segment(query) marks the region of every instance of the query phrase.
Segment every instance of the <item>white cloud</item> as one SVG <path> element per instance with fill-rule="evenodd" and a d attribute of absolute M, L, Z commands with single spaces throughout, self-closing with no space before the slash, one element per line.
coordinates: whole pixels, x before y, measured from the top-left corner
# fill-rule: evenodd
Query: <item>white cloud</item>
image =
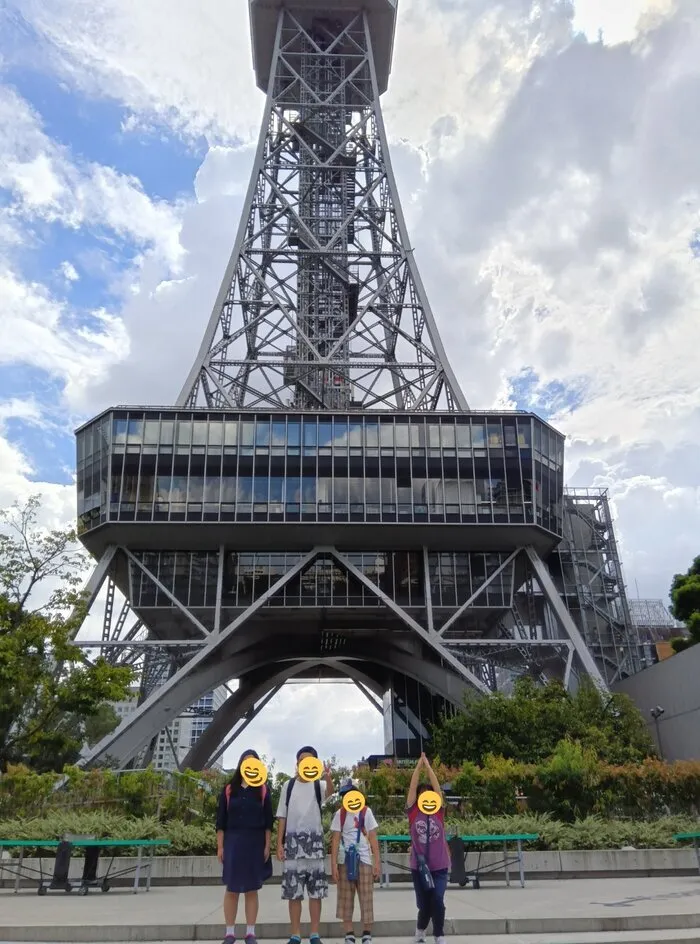
<path fill-rule="evenodd" d="M 395 67 L 385 105 L 397 169 L 418 260 L 448 351 L 461 351 L 455 366 L 473 407 L 507 404 L 513 397 L 512 379 L 526 369 L 537 375 L 543 399 L 554 383 L 576 395 L 574 408 L 560 407 L 554 421 L 569 435 L 568 474 L 574 485 L 606 485 L 614 501 L 626 575 L 642 594 L 665 596 L 672 575 L 697 555 L 700 530 L 700 398 L 694 354 L 700 342 L 700 261 L 690 247 L 700 223 L 700 19 L 695 1 L 610 3 L 514 0 L 405 0 L 401 3 Z M 11 358 L 25 360 L 53 335 L 56 357 L 31 360 L 74 384 L 70 398 L 96 409 L 113 402 L 171 402 L 183 381 L 200 340 L 236 231 L 263 97 L 253 87 L 245 3 L 177 4 L 128 0 L 25 0 L 22 9 L 45 43 L 44 53 L 65 82 L 125 105 L 124 135 L 160 123 L 182 133 L 207 134 L 213 145 L 195 179 L 197 203 L 175 208 L 149 200 L 137 182 L 107 168 L 66 169 L 67 153 L 46 138 L 35 115 L 14 107 L 12 121 L 0 121 L 3 153 L 12 154 L 12 187 L 26 213 L 62 219 L 68 226 L 107 220 L 114 231 L 159 248 L 144 256 L 122 309 L 101 317 L 89 338 L 78 332 L 65 303 L 10 276 L 6 295 L 29 327 L 26 341 L 13 337 Z M 316 732 L 324 697 L 343 707 L 348 691 L 290 687 L 247 733 L 279 755 L 299 731 Z M 350 755 L 366 753 L 363 725 L 375 725 L 379 716 L 358 704 L 361 734 L 343 748 Z M 5 455 L 17 489 L 29 473 L 22 455 L 10 449 Z M 15 239 L 14 219 L 0 215 L 0 243 Z M 602 27 L 604 44 L 573 37 L 577 29 L 594 38 Z M 94 371 L 77 379 L 84 364 Z"/>
<path fill-rule="evenodd" d="M 78 281 L 80 277 L 78 272 L 75 267 L 71 262 L 65 260 L 60 264 L 59 270 L 68 283 Z"/>

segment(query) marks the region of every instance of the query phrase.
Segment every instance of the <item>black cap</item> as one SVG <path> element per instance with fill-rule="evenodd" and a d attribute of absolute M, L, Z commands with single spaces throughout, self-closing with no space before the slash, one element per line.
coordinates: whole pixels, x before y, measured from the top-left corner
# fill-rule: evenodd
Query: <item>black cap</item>
<path fill-rule="evenodd" d="M 314 757 L 318 758 L 318 754 L 315 748 L 311 746 L 306 746 L 299 749 L 297 753 L 296 758 L 297 764 L 302 756 L 303 755 L 310 755 Z"/>

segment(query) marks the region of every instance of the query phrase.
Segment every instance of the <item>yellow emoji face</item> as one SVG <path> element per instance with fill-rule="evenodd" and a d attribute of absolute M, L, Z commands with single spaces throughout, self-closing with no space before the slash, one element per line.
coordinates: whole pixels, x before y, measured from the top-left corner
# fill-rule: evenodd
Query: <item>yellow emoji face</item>
<path fill-rule="evenodd" d="M 427 791 L 424 791 L 419 797 L 417 802 L 419 810 L 424 814 L 429 815 L 437 813 L 440 809 L 442 805 L 442 798 L 437 792 L 431 790 Z"/>
<path fill-rule="evenodd" d="M 251 756 L 244 759 L 241 765 L 241 776 L 244 783 L 250 787 L 258 787 L 263 785 L 267 780 L 268 773 L 265 764 L 257 758 Z"/>
<path fill-rule="evenodd" d="M 310 756 L 303 756 L 299 761 L 297 767 L 300 778 L 306 782 L 312 782 L 318 780 L 322 776 L 323 770 L 323 764 L 317 757 Z"/>
<path fill-rule="evenodd" d="M 342 804 L 347 813 L 353 814 L 357 814 L 365 807 L 366 803 L 364 795 L 358 790 L 351 790 L 344 795 Z"/>

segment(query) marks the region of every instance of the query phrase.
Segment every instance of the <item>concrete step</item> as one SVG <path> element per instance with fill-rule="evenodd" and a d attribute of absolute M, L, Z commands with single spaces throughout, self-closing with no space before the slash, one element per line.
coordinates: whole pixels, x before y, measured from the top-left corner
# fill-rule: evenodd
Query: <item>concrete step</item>
<path fill-rule="evenodd" d="M 619 934 L 629 935 L 630 941 L 677 940 L 700 942 L 700 914 L 678 914 L 570 917 L 451 919 L 446 920 L 446 935 L 450 941 L 482 939 L 489 944 L 496 944 L 502 938 L 512 944 L 520 940 L 538 944 L 542 941 L 575 944 L 574 938 L 603 944 L 603 939 L 626 941 Z M 131 942 L 194 941 L 217 941 L 222 929 L 221 923 L 169 924 L 161 920 L 157 923 L 132 925 L 96 924 L 91 925 L 0 927 L 0 943 L 6 941 L 78 944 L 114 944 L 127 938 Z M 400 941 L 404 944 L 412 940 L 415 927 L 414 920 L 393 919 L 374 922 L 374 937 L 385 942 Z M 264 922 L 257 925 L 257 933 L 260 940 L 286 941 L 288 936 L 288 922 Z M 343 941 L 341 926 L 336 922 L 322 922 L 321 935 L 324 942 Z M 303 926 L 304 934 L 308 936 L 308 926 Z"/>
<path fill-rule="evenodd" d="M 700 944 L 700 929 L 692 929 L 664 931 L 660 930 L 612 932 L 598 932 L 582 934 L 549 933 L 545 934 L 525 934 L 449 936 L 447 944 Z M 413 938 L 399 937 L 386 937 L 381 939 L 382 944 L 410 944 Z M 222 936 L 208 941 L 198 938 L 198 944 L 221 944 Z M 324 944 L 342 944 L 342 938 L 332 937 L 324 939 Z M 160 941 L 157 944 L 182 944 L 182 937 L 176 940 Z M 127 941 L 113 941 L 112 944 L 133 944 L 134 938 Z M 3 939 L 1 944 L 25 944 L 19 941 L 7 941 Z M 56 940 L 44 944 L 65 944 Z"/>

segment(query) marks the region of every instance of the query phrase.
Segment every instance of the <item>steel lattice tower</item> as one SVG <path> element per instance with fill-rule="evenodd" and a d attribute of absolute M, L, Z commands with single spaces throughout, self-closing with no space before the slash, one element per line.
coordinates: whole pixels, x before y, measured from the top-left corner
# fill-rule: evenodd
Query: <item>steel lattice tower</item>
<path fill-rule="evenodd" d="M 145 666 L 142 704 L 84 760 L 110 757 L 123 764 L 147 748 L 155 735 L 204 692 L 233 678 L 239 682 L 185 762 L 204 767 L 227 736 L 233 739 L 288 679 L 349 677 L 385 716 L 387 750 L 401 755 L 420 751 L 431 721 L 471 690 L 488 692 L 524 673 L 571 684 L 587 674 L 601 690 L 639 667 L 639 648 L 631 627 L 606 494 L 564 492 L 562 435 L 532 414 L 470 412 L 444 351 L 409 242 L 389 157 L 379 98 L 389 83 L 397 0 L 250 0 L 255 72 L 267 100 L 253 170 L 235 245 L 199 351 L 175 408 L 118 407 L 78 430 L 79 531 L 84 544 L 99 561 L 87 588 L 91 604 L 107 584 L 103 638 L 80 643 Z M 114 611 L 115 587 L 127 598 L 118 617 Z"/>

